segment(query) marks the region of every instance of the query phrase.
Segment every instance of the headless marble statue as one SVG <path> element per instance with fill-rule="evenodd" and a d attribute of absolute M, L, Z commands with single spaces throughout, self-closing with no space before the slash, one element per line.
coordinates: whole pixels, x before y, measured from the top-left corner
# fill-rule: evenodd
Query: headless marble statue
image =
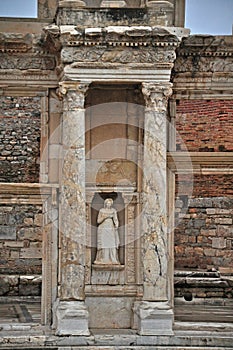
<path fill-rule="evenodd" d="M 97 220 L 98 227 L 97 232 L 97 251 L 96 258 L 93 264 L 120 264 L 118 256 L 119 240 L 118 229 L 119 223 L 116 209 L 112 208 L 113 202 L 112 198 L 107 198 L 104 202 L 104 208 L 101 208 L 98 215 Z"/>

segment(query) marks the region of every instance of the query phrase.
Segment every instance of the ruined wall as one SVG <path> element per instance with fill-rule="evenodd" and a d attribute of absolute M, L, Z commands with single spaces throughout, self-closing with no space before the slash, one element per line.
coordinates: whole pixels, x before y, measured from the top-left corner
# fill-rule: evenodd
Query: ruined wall
<path fill-rule="evenodd" d="M 40 295 L 41 290 L 42 256 L 42 207 L 39 205 L 1 204 L 0 207 L 0 247 L 1 251 L 0 266 L 0 295 Z"/>
<path fill-rule="evenodd" d="M 233 215 L 233 197 L 203 197 L 188 199 L 188 210 L 185 201 L 182 197 L 177 201 L 177 211 L 176 209 L 177 220 L 181 219 L 176 230 L 175 241 L 175 250 L 176 256 L 175 265 L 180 268 L 197 269 L 204 269 L 209 270 L 213 269 L 220 270 L 223 268 L 230 268 L 233 263 L 233 248 L 232 244 L 233 240 L 232 213 Z M 233 273 L 233 268 L 231 269 Z"/>
<path fill-rule="evenodd" d="M 175 296 L 182 296 L 187 292 L 191 292 L 194 296 L 207 298 L 216 297 L 232 298 L 233 294 L 231 283 L 222 275 L 233 274 L 233 201 L 232 174 L 201 175 L 194 174 L 193 178 L 189 175 L 179 175 L 176 179 L 176 193 L 177 197 L 176 206 L 175 255 L 175 269 L 184 271 L 188 273 L 177 273 L 175 280 Z M 233 101 L 229 100 L 177 100 L 177 151 L 206 152 L 227 152 L 232 151 L 233 117 Z M 199 271 L 203 271 L 203 275 L 193 277 Z M 189 190 L 193 186 L 192 191 Z"/>
<path fill-rule="evenodd" d="M 41 225 L 42 227 L 42 207 L 35 205 L 23 205 L 18 202 L 16 195 L 12 195 L 12 204 L 4 204 L 4 200 L 0 207 L 0 241 L 1 253 L 0 268 L 1 272 L 0 281 L 0 295 L 40 295 L 41 285 L 41 278 L 42 258 L 41 254 L 42 236 Z M 41 118 L 41 104 L 40 97 L 30 97 L 0 96 L 0 182 L 15 183 L 30 183 L 39 182 L 40 150 Z"/>
<path fill-rule="evenodd" d="M 0 182 L 39 182 L 39 168 L 40 146 L 40 128 L 41 122 L 40 118 L 41 110 L 39 97 L 22 97 L 0 96 L 0 137 L 1 141 L 0 148 Z"/>

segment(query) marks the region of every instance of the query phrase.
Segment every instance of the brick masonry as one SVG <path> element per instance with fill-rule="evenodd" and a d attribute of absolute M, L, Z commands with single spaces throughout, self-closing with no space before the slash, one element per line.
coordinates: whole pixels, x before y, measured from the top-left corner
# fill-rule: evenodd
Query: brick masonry
<path fill-rule="evenodd" d="M 176 179 L 176 219 L 175 242 L 175 269 L 192 273 L 188 278 L 175 279 L 175 296 L 182 296 L 187 292 L 191 292 L 194 296 L 202 298 L 220 297 L 233 298 L 232 284 L 220 278 L 222 273 L 233 274 L 233 198 L 232 175 L 179 175 Z M 233 150 L 232 136 L 233 132 L 233 101 L 225 100 L 179 100 L 177 104 L 177 151 L 208 152 L 227 152 Z M 217 278 L 204 279 L 204 275 L 199 279 L 191 276 L 198 271 L 216 271 L 220 273 Z"/>
<path fill-rule="evenodd" d="M 40 145 L 40 135 L 41 123 L 40 118 L 41 112 L 40 101 L 40 97 L 18 97 L 0 96 L 0 182 L 39 182 L 39 167 Z"/>
<path fill-rule="evenodd" d="M 176 177 L 176 193 L 179 195 L 188 195 L 192 197 L 214 197 L 233 196 L 232 175 L 184 175 L 182 174 Z"/>
<path fill-rule="evenodd" d="M 186 146 L 189 151 L 233 151 L 233 144 L 232 140 L 233 130 L 233 101 L 229 100 L 179 100 L 177 103 L 176 119 L 177 139 L 177 150 L 185 150 Z"/>
<path fill-rule="evenodd" d="M 40 295 L 42 266 L 42 228 L 43 222 L 42 211 L 42 207 L 38 205 L 16 205 L 1 205 L 0 208 L 0 278 L 0 295 Z"/>

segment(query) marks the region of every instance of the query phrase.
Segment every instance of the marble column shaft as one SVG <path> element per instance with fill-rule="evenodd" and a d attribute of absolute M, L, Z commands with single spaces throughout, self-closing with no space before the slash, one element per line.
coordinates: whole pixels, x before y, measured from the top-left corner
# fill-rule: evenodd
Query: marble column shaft
<path fill-rule="evenodd" d="M 89 84 L 69 83 L 63 82 L 61 86 L 60 90 L 63 95 L 63 167 L 62 172 L 61 195 L 60 230 L 61 239 L 60 242 L 60 294 L 59 296 L 60 300 L 74 300 L 83 301 L 85 298 L 84 290 L 85 278 L 85 234 L 86 230 L 85 177 L 85 111 L 84 109 L 85 95 Z"/>
<path fill-rule="evenodd" d="M 142 84 L 142 91 L 146 102 L 145 111 L 145 119 L 144 130 L 145 128 L 144 145 L 143 188 L 142 230 L 143 238 L 143 250 L 142 254 L 143 270 L 143 282 L 144 288 L 143 301 L 166 302 L 169 300 L 168 291 L 168 244 L 167 229 L 166 182 L 166 162 L 167 128 L 167 109 L 168 99 L 172 92 L 171 83 L 145 83 Z"/>

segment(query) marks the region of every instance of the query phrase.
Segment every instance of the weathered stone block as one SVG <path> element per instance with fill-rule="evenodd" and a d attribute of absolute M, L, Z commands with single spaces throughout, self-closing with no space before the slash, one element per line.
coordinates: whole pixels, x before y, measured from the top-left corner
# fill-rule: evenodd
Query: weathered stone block
<path fill-rule="evenodd" d="M 129 328 L 131 327 L 132 312 L 132 308 L 134 300 L 134 297 L 100 297 L 94 296 L 96 297 L 87 297 L 86 302 L 89 311 L 90 319 L 90 328 L 114 329 Z M 109 288 L 109 294 L 112 292 Z M 106 290 L 108 288 L 106 285 Z"/>
<path fill-rule="evenodd" d="M 15 240 L 16 238 L 16 227 L 12 226 L 8 226 L 0 225 L 0 239 L 5 240 Z"/>
<path fill-rule="evenodd" d="M 90 333 L 88 327 L 88 313 L 87 308 L 83 302 L 77 301 L 57 301 L 54 309 L 55 319 L 56 335 L 89 335 Z"/>
<path fill-rule="evenodd" d="M 173 329 L 172 331 L 173 323 L 173 312 L 169 305 L 165 302 L 144 302 L 146 301 L 140 303 L 135 307 L 134 311 L 137 318 L 138 327 L 138 331 L 140 335 L 173 335 Z"/>
<path fill-rule="evenodd" d="M 215 221 L 216 224 L 228 225 L 232 225 L 232 219 L 230 218 L 216 218 Z"/>
<path fill-rule="evenodd" d="M 20 258 L 25 259 L 31 259 L 42 258 L 42 249 L 33 247 L 34 248 L 29 247 L 31 248 L 21 249 L 20 254 Z"/>
<path fill-rule="evenodd" d="M 223 237 L 216 237 L 212 238 L 212 248 L 215 248 L 222 249 L 226 248 L 226 239 Z"/>
<path fill-rule="evenodd" d="M 43 225 L 43 214 L 35 214 L 34 223 L 37 227 L 38 226 L 42 227 Z"/>
<path fill-rule="evenodd" d="M 19 230 L 18 235 L 19 240 L 39 241 L 43 240 L 42 239 L 42 234 L 41 229 L 37 227 L 38 228 L 32 228 L 34 227 L 27 228 L 27 227 Z"/>

